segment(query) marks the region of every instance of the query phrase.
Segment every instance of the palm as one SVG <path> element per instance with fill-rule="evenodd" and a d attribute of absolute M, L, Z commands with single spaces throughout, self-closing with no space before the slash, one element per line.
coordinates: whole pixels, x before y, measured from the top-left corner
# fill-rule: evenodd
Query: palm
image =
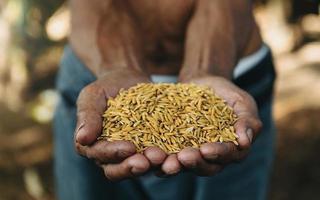
<path fill-rule="evenodd" d="M 257 108 L 255 102 L 251 96 L 226 79 L 219 77 L 210 76 L 200 77 L 201 78 L 192 79 L 188 81 L 196 84 L 208 86 L 213 89 L 216 94 L 225 99 L 228 105 L 231 106 L 238 117 L 238 119 L 235 125 L 236 133 L 239 137 L 238 139 L 239 147 L 236 146 L 232 143 L 208 143 L 201 146 L 199 150 L 190 148 L 187 148 L 178 153 L 178 159 L 183 166 L 188 169 L 193 170 L 196 174 L 208 176 L 217 173 L 228 163 L 241 160 L 247 155 L 253 139 L 254 137 L 259 131 L 262 126 L 257 114 Z"/>

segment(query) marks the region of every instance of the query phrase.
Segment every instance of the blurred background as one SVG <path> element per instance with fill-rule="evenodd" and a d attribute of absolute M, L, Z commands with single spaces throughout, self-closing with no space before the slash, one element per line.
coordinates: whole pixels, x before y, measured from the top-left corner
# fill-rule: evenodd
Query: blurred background
<path fill-rule="evenodd" d="M 0 200 L 36 200 L 40 199 L 47 200 L 55 199 L 54 194 L 52 166 L 52 137 L 51 122 L 55 106 L 57 102 L 57 94 L 54 89 L 54 79 L 59 66 L 59 62 L 69 29 L 69 12 L 64 0 L 0 0 Z M 320 149 L 320 27 L 319 5 L 317 0 L 261 0 L 256 2 L 255 11 L 256 18 L 260 26 L 264 40 L 272 49 L 278 74 L 275 96 L 274 115 L 278 130 L 277 153 L 274 172 L 273 171 L 269 198 L 273 200 L 294 199 L 320 199 L 320 161 L 318 153 Z"/>

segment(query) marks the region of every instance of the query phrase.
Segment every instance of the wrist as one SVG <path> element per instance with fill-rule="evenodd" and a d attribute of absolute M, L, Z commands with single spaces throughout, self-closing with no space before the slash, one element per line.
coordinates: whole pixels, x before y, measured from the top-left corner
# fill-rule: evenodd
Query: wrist
<path fill-rule="evenodd" d="M 204 73 L 202 74 L 198 74 L 186 77 L 183 77 L 179 76 L 179 82 L 197 82 L 199 80 L 206 80 L 223 81 L 231 81 L 231 80 L 222 76 L 216 75 L 214 74 Z"/>
<path fill-rule="evenodd" d="M 179 82 L 190 82 L 190 80 L 207 77 L 218 78 L 223 78 L 231 81 L 232 79 L 233 70 L 221 70 L 216 72 L 207 70 L 202 70 L 198 68 L 184 67 L 183 67 L 180 72 L 178 78 Z"/>
<path fill-rule="evenodd" d="M 134 79 L 141 80 L 141 82 L 148 82 L 150 81 L 148 75 L 141 70 L 133 68 L 125 67 L 116 67 L 112 66 L 114 67 L 107 67 L 109 68 L 102 67 L 99 69 L 99 73 L 97 74 L 96 75 L 97 79 L 101 79 L 120 80 L 125 80 Z"/>

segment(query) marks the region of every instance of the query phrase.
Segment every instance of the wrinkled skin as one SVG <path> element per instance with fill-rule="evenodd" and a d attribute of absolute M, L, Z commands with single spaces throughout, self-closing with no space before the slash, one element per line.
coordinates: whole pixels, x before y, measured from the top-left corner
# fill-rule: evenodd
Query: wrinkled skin
<path fill-rule="evenodd" d="M 252 16 L 251 7 L 249 1 L 239 0 L 213 1 L 209 0 L 187 1 L 175 1 L 175 6 L 170 5 L 172 1 L 155 1 L 156 7 L 146 1 L 140 0 L 128 4 L 114 3 L 119 1 L 110 1 L 94 0 L 89 6 L 86 0 L 71 0 L 72 26 L 70 41 L 73 48 L 90 70 L 97 76 L 97 80 L 84 88 L 79 95 L 77 103 L 77 125 L 75 133 L 75 146 L 78 153 L 97 162 L 103 169 L 107 178 L 111 180 L 120 180 L 141 175 L 153 170 L 157 175 L 165 177 L 177 174 L 182 170 L 189 170 L 200 176 L 211 176 L 221 171 L 227 164 L 243 160 L 247 155 L 254 139 L 260 131 L 262 124 L 258 117 L 256 103 L 250 95 L 231 82 L 232 72 L 238 59 L 253 52 L 259 48 L 261 44 L 260 36 Z M 229 143 L 209 143 L 202 145 L 200 149 L 186 148 L 176 154 L 168 155 L 158 147 L 150 147 L 142 153 L 137 153 L 133 144 L 127 141 L 96 141 L 102 130 L 102 114 L 107 109 L 106 102 L 108 98 L 116 96 L 120 88 L 128 88 L 138 83 L 150 81 L 148 77 L 152 73 L 170 74 L 178 72 L 180 82 L 190 82 L 211 87 L 232 107 L 239 118 L 235 125 L 239 146 Z M 235 34 L 238 27 L 247 27 L 239 34 Z M 163 57 L 163 62 L 158 63 L 157 56 Z"/>
<path fill-rule="evenodd" d="M 216 93 L 227 101 L 228 104 L 232 107 L 239 118 L 235 124 L 236 134 L 240 137 L 238 138 L 239 148 L 232 143 L 208 143 L 201 146 L 200 149 L 190 148 L 186 148 L 177 154 L 168 155 L 158 147 L 151 147 L 147 149 L 142 154 L 135 152 L 135 147 L 131 142 L 125 141 L 110 142 L 106 141 L 101 141 L 95 142 L 102 130 L 102 114 L 106 107 L 106 99 L 110 96 L 114 96 L 117 92 L 114 86 L 126 88 L 138 82 L 147 82 L 147 78 L 143 76 L 136 76 L 129 82 L 122 81 L 114 83 L 111 88 L 105 87 L 105 82 L 110 83 L 107 76 L 103 79 L 99 80 L 89 85 L 81 92 L 78 102 L 78 129 L 76 132 L 76 147 L 79 153 L 89 158 L 96 160 L 99 165 L 103 168 L 106 176 L 111 180 L 118 180 L 143 174 L 154 168 L 158 170 L 157 174 L 162 176 L 173 175 L 177 173 L 183 168 L 194 171 L 197 175 L 206 176 L 213 175 L 219 172 L 227 164 L 234 161 L 239 161 L 246 156 L 254 138 L 261 128 L 261 122 L 258 117 L 256 105 L 252 97 L 226 79 L 219 77 L 209 76 L 192 79 L 190 81 L 197 84 L 204 85 L 214 88 Z M 112 80 L 122 79 L 127 76 L 122 72 L 118 72 L 109 75 L 116 79 Z M 115 85 L 119 83 L 126 83 L 124 84 Z"/>

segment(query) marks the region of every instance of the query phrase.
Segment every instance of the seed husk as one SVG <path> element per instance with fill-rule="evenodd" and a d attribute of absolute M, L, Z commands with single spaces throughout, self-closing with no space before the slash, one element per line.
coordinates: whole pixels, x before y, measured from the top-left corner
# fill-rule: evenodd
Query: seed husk
<path fill-rule="evenodd" d="M 187 147 L 199 148 L 203 144 L 209 142 L 231 142 L 237 145 L 237 137 L 234 127 L 237 117 L 231 107 L 210 88 L 193 84 L 149 83 L 141 83 L 126 90 L 122 88 L 116 98 L 110 98 L 107 102 L 108 107 L 103 116 L 103 131 L 99 139 L 105 139 L 110 141 L 119 140 L 129 140 L 135 145 L 138 152 L 140 152 L 151 146 L 158 146 L 167 153 L 176 153 Z"/>

